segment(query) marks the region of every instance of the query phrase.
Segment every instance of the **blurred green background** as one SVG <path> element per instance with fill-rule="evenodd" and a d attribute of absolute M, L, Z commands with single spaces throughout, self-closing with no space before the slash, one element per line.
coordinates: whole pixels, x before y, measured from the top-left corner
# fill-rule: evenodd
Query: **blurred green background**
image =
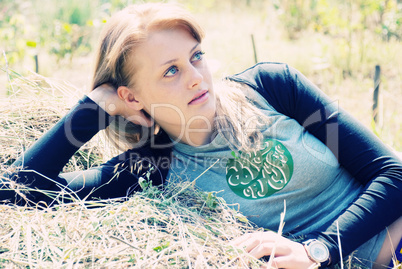
<path fill-rule="evenodd" d="M 167 2 L 178 2 L 193 12 L 205 29 L 207 34 L 203 46 L 212 69 L 216 78 L 241 71 L 259 61 L 286 62 L 298 69 L 314 82 L 325 92 L 377 134 L 382 140 L 397 150 L 402 151 L 402 0 L 214 0 L 180 0 Z M 100 30 L 111 14 L 132 3 L 157 1 L 113 0 L 72 0 L 66 1 L 44 0 L 0 0 L 0 69 L 0 92 L 4 99 L 7 94 L 7 68 L 14 70 L 23 75 L 28 75 L 34 72 L 58 80 L 67 81 L 84 92 L 88 92 L 91 79 L 93 51 Z M 376 125 L 372 118 L 373 79 L 375 65 L 381 65 L 381 101 L 380 120 Z M 256 46 L 254 51 L 252 40 Z"/>

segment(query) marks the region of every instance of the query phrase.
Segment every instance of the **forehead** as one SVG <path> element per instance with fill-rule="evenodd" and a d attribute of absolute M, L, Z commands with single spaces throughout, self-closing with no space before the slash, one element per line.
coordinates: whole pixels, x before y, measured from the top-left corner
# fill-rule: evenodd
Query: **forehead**
<path fill-rule="evenodd" d="M 191 34 L 187 29 L 180 27 L 181 28 L 169 29 L 157 30 L 150 33 L 147 39 L 143 42 L 135 49 L 134 53 L 137 60 L 145 60 L 147 59 L 153 63 L 157 64 L 158 62 L 162 63 L 176 58 L 181 56 L 184 54 L 189 54 L 193 48 L 198 42 Z"/>

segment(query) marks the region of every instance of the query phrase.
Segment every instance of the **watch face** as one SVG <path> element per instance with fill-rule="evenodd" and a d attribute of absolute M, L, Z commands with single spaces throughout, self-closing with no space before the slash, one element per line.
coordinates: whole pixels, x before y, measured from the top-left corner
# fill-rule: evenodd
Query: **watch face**
<path fill-rule="evenodd" d="M 318 261 L 319 262 L 323 262 L 327 260 L 329 256 L 329 254 L 328 250 L 325 245 L 324 246 L 321 242 L 315 241 L 317 242 L 314 242 L 309 246 L 310 250 L 310 254 L 314 260 Z"/>

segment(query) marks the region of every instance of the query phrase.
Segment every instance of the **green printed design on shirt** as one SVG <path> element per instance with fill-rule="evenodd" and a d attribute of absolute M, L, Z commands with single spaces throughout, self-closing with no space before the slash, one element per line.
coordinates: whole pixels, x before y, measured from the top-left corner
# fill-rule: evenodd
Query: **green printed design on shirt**
<path fill-rule="evenodd" d="M 291 178 L 293 173 L 293 160 L 291 154 L 283 144 L 273 139 L 269 139 L 264 142 L 264 147 L 262 150 L 250 152 L 243 152 L 239 151 L 239 155 L 232 152 L 234 158 L 229 160 L 226 166 L 226 179 L 232 191 L 241 197 L 248 199 L 261 199 L 269 196 L 284 188 Z"/>

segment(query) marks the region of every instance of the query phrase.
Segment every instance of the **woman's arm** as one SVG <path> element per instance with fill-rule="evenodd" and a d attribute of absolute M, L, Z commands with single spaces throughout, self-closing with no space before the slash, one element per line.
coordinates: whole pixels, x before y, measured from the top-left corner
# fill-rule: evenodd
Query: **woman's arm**
<path fill-rule="evenodd" d="M 25 204 L 29 201 L 36 202 L 40 201 L 53 202 L 53 197 L 47 196 L 50 190 L 55 196 L 62 190 L 68 191 L 73 195 L 80 198 L 109 198 L 126 196 L 130 192 L 138 189 L 138 177 L 146 174 L 146 170 L 131 169 L 132 166 L 141 162 L 141 167 L 148 167 L 150 162 L 148 158 L 154 154 L 166 154 L 161 150 L 154 152 L 146 146 L 128 151 L 112 159 L 103 165 L 83 171 L 59 174 L 71 157 L 79 148 L 93 137 L 99 131 L 107 127 L 112 119 L 111 114 L 117 115 L 122 109 L 116 94 L 110 94 L 116 91 L 110 87 L 103 85 L 81 99 L 76 106 L 53 127 L 48 131 L 14 162 L 10 170 L 14 172 L 3 175 L 3 179 L 0 183 L 0 200 L 5 200 L 12 203 Z M 25 199 L 12 187 L 14 182 L 30 186 L 32 191 L 24 193 Z M 150 175 L 155 184 L 159 184 L 167 172 L 166 171 L 156 171 Z M 109 113 L 105 112 L 110 108 L 115 108 Z M 129 113 L 126 108 L 125 114 Z"/>
<path fill-rule="evenodd" d="M 66 181 L 58 176 L 62 169 L 66 164 L 74 153 L 85 143 L 91 139 L 98 131 L 107 127 L 111 119 L 109 115 L 94 102 L 89 97 L 85 96 L 62 119 L 39 139 L 13 163 L 9 170 L 15 170 L 7 175 L 12 181 L 42 190 L 54 190 L 57 184 L 65 185 Z M 15 193 L 9 189 L 7 180 L 3 180 L 0 192 L 0 200 L 9 200 L 16 203 L 20 198 L 15 196 Z M 34 196 L 41 196 L 38 194 L 32 194 L 28 199 L 39 200 Z"/>
<path fill-rule="evenodd" d="M 311 133 L 327 145 L 337 158 L 341 166 L 345 168 L 352 176 L 364 186 L 363 191 L 355 202 L 340 215 L 327 230 L 308 235 L 311 238 L 322 238 L 331 244 L 331 255 L 335 262 L 340 261 L 337 247 L 337 225 L 339 229 L 339 233 L 342 244 L 343 255 L 347 255 L 395 221 L 402 215 L 402 164 L 394 152 L 381 142 L 376 136 L 350 115 L 339 107 L 337 102 L 332 102 L 308 80 L 296 70 L 288 68 L 289 81 L 293 82 L 292 93 L 295 101 L 292 116 Z"/>
<path fill-rule="evenodd" d="M 343 167 L 358 181 L 364 186 L 364 190 L 354 203 L 341 214 L 326 231 L 320 231 L 306 236 L 309 238 L 317 238 L 325 242 L 329 249 L 334 263 L 339 261 L 339 254 L 336 223 L 338 223 L 343 254 L 348 255 L 359 246 L 399 218 L 402 212 L 402 164 L 398 157 L 374 135 L 346 112 L 339 108 L 338 103 L 332 101 L 300 73 L 284 64 L 262 63 L 246 71 L 245 76 L 251 80 L 244 79 L 243 74 L 235 76 L 234 80 L 245 83 L 259 91 L 277 111 L 295 119 L 308 131 L 329 147 Z"/>
<path fill-rule="evenodd" d="M 359 246 L 399 218 L 402 213 L 402 165 L 398 157 L 371 132 L 350 115 L 339 107 L 337 102 L 332 101 L 319 90 L 316 86 L 297 71 L 287 66 L 282 66 L 285 70 L 278 74 L 284 74 L 282 85 L 278 84 L 274 87 L 265 88 L 269 91 L 274 91 L 276 102 L 271 101 L 270 104 L 276 103 L 279 111 L 295 119 L 311 133 L 328 146 L 328 147 L 338 159 L 339 163 L 358 181 L 364 186 L 364 190 L 355 202 L 340 215 L 326 231 L 321 231 L 308 235 L 308 238 L 318 238 L 327 242 L 334 263 L 339 261 L 339 253 L 337 241 L 337 222 L 339 229 L 339 233 L 342 246 L 343 255 L 348 255 Z"/>

